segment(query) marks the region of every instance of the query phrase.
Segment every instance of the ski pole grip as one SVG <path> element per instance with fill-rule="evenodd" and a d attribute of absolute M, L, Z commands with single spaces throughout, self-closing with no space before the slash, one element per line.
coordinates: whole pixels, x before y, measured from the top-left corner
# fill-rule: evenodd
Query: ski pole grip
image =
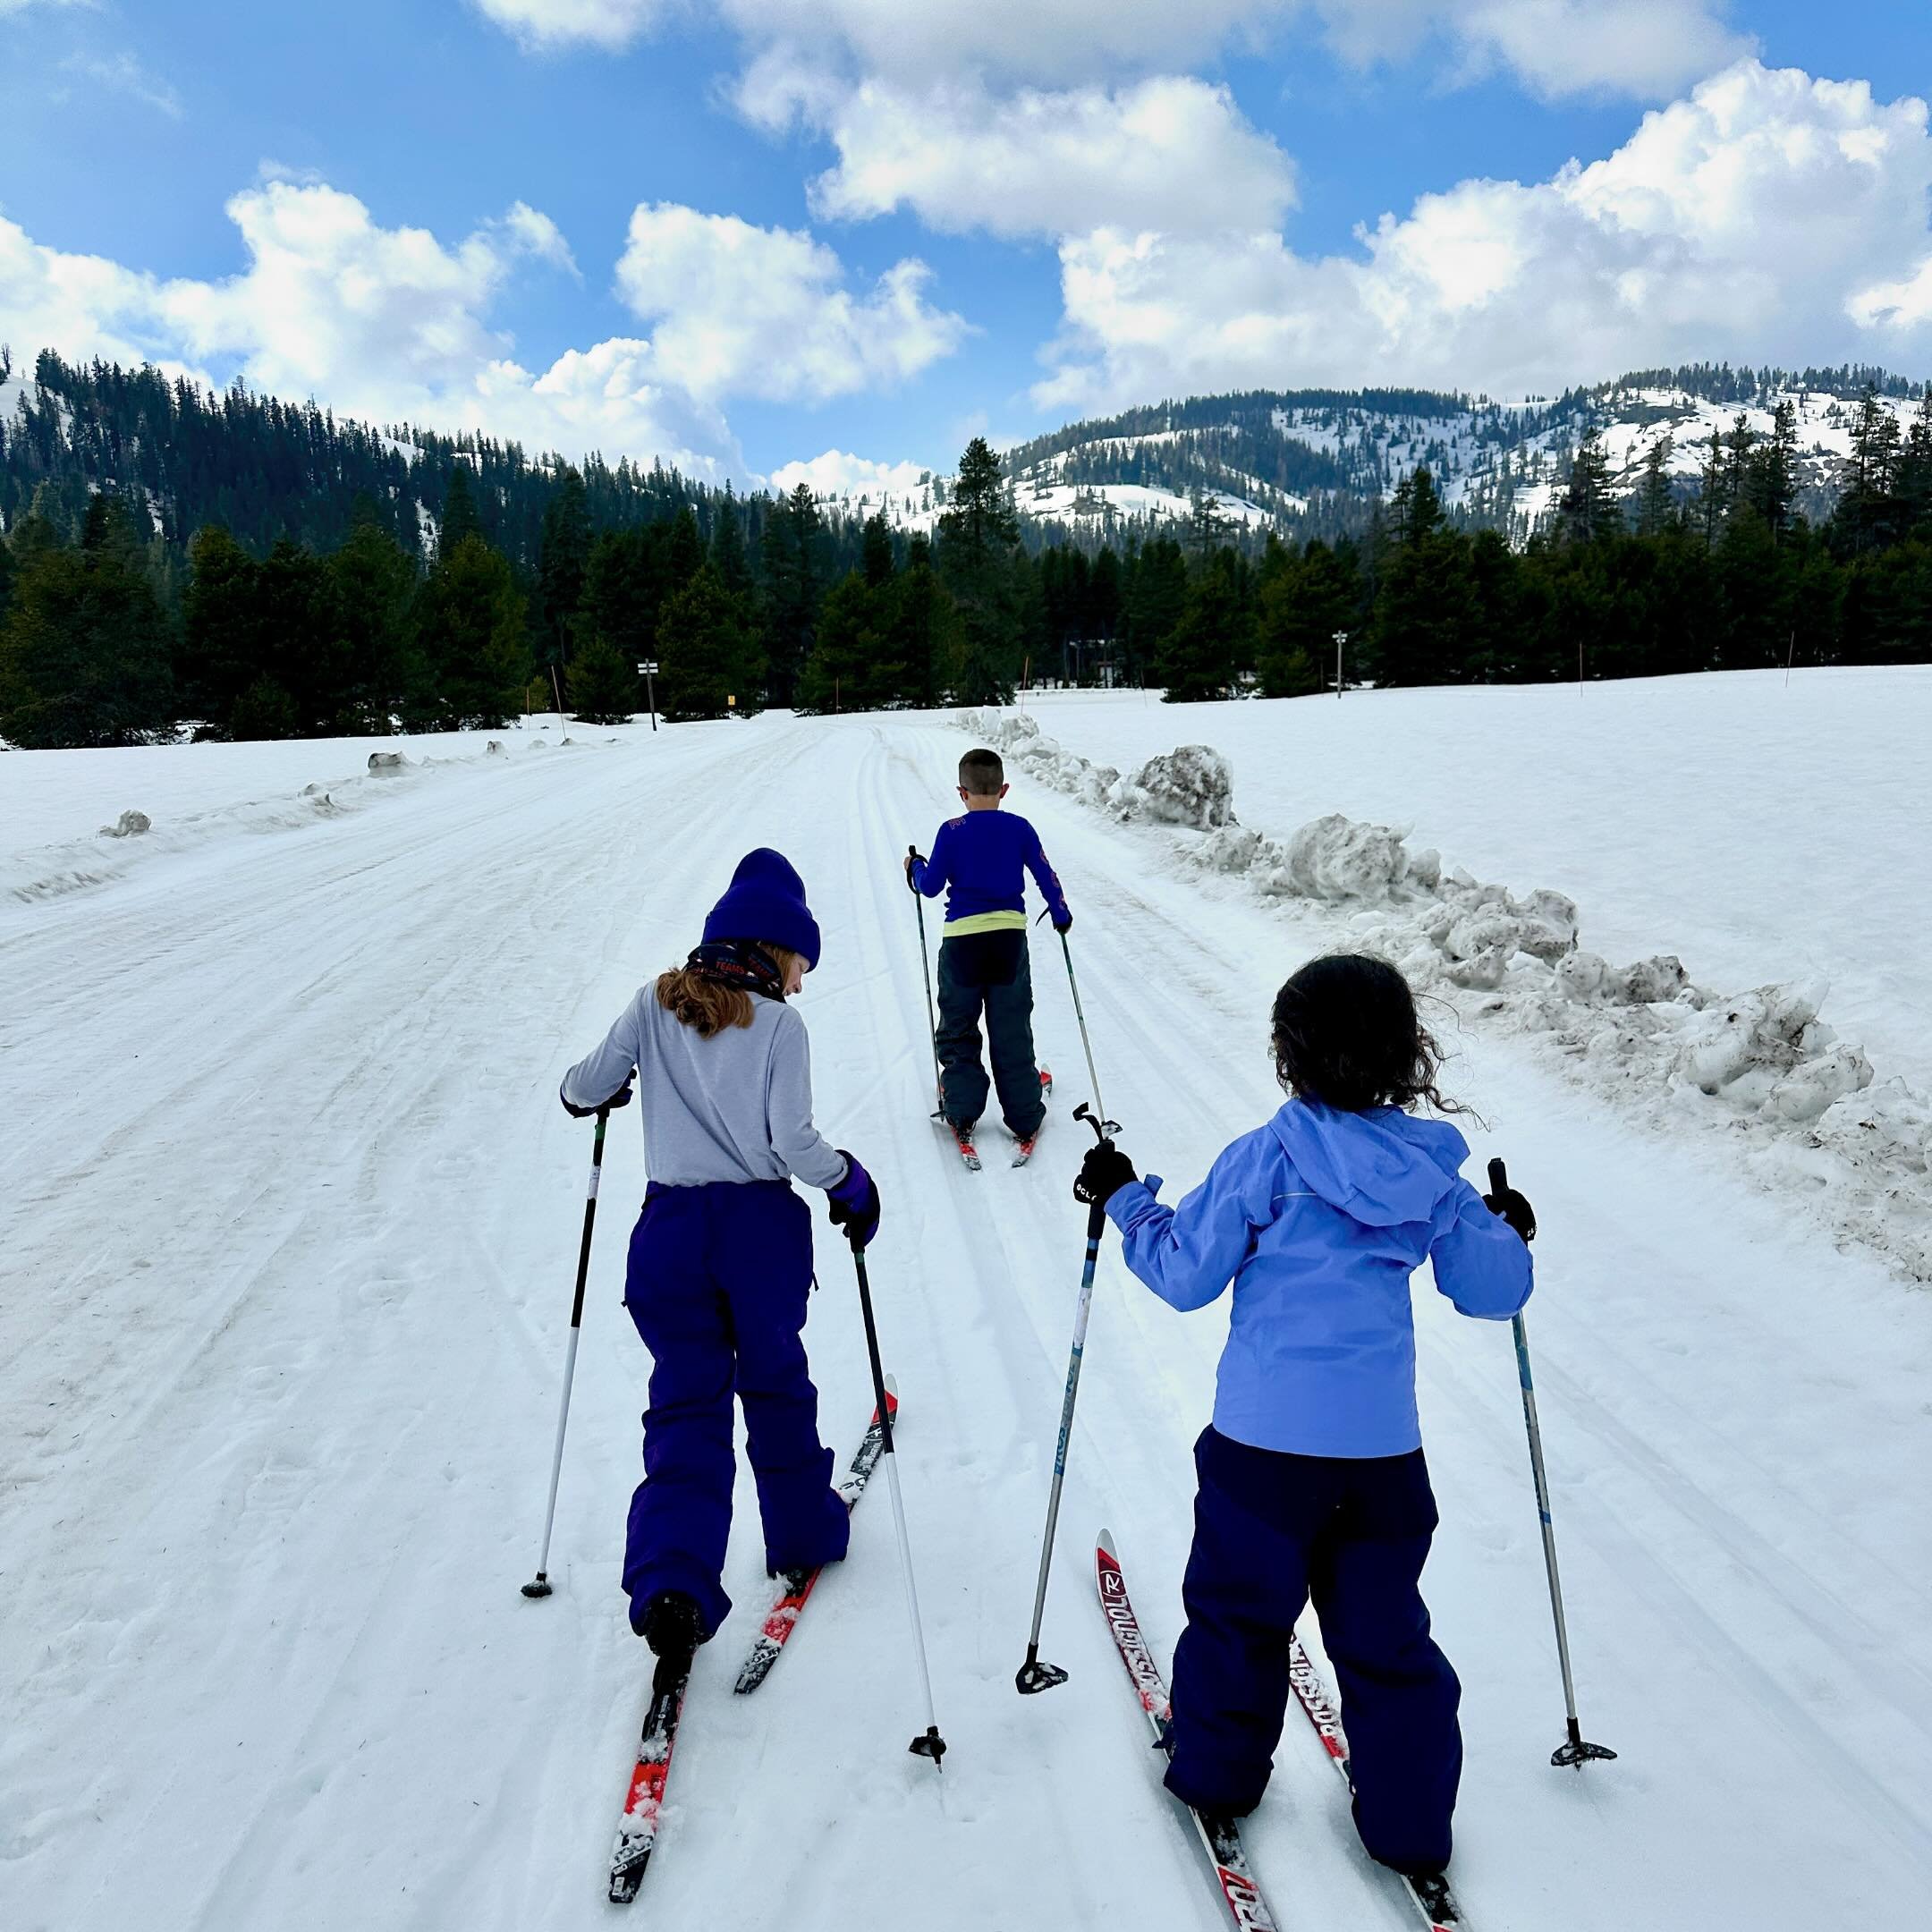
<path fill-rule="evenodd" d="M 1110 1144 L 1106 1124 L 1095 1114 L 1088 1103 L 1083 1102 L 1075 1108 L 1073 1118 L 1083 1121 L 1093 1129 L 1099 1143 L 1104 1146 Z"/>
<path fill-rule="evenodd" d="M 1500 1158 L 1492 1158 L 1487 1165 L 1492 1192 L 1501 1194 L 1509 1188 L 1504 1161 Z"/>

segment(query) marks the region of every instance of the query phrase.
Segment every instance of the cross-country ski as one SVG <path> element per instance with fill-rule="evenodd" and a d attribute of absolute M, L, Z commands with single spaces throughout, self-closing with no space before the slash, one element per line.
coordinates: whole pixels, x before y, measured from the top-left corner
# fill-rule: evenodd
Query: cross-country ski
<path fill-rule="evenodd" d="M 762 1626 L 740 1668 L 734 1686 L 736 1694 L 749 1694 L 763 1682 L 791 1639 L 804 1607 L 823 1574 L 823 1565 L 790 1570 L 782 1576 L 783 1588 L 767 1612 Z M 855 1507 L 877 1465 L 884 1445 L 886 1432 L 877 1411 L 838 1487 L 849 1511 Z M 887 1379 L 887 1406 L 890 1421 L 896 1428 L 900 1407 L 894 1383 Z"/>
<path fill-rule="evenodd" d="M 1096 1575 L 1101 1607 L 1115 1646 L 1157 1744 L 1165 1738 L 1171 1709 L 1165 1682 L 1145 1641 L 1127 1589 L 1124 1573 L 1108 1532 L 1101 1531 L 1095 1551 Z M 1185 1807 L 1213 1877 L 1235 1926 L 1246 1932 L 1275 1932 L 1276 1925 L 1248 1860 L 1236 1822 L 1224 1815 L 1207 1814 L 1193 1807 Z"/>

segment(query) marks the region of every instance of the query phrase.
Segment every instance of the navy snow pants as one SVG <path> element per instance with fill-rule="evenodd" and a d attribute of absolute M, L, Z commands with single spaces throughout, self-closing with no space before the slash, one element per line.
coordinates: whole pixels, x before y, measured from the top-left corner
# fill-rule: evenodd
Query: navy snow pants
<path fill-rule="evenodd" d="M 721 1580 L 731 1520 L 734 1474 L 733 1395 L 742 1404 L 770 1572 L 843 1559 L 849 1538 L 848 1510 L 831 1485 L 833 1453 L 818 1438 L 816 1400 L 801 1337 L 813 1273 L 809 1208 L 786 1182 L 650 1187 L 630 1244 L 625 1303 L 653 1360 L 642 1443 L 645 1476 L 631 1504 L 623 1582 L 636 1620 L 657 1592 L 679 1589 L 696 1599 L 706 1632 L 716 1631 L 731 1607 Z"/>
<path fill-rule="evenodd" d="M 1458 1678 L 1432 1639 L 1418 1582 L 1438 1518 L 1422 1453 L 1357 1460 L 1295 1455 L 1242 1445 L 1209 1427 L 1197 1441 L 1196 1530 L 1182 1586 L 1187 1623 L 1174 1653 L 1170 1791 L 1202 1809 L 1245 1815 L 1263 1796 L 1290 1695 L 1289 1640 L 1294 1622 L 1311 1596 L 1338 1684 L 1354 1783 L 1356 1826 L 1369 1854 L 1393 1865 L 1445 1865 L 1462 1762 Z"/>
<path fill-rule="evenodd" d="M 964 1127 L 978 1122 L 988 1098 L 988 1073 L 981 1057 L 980 1020 L 983 1012 L 992 1072 L 1005 1123 L 1019 1138 L 1029 1139 L 1038 1131 L 1045 1115 L 1031 1029 L 1032 993 L 1026 933 L 1017 929 L 945 938 L 939 949 L 936 1043 L 942 1068 L 942 1110 L 946 1119 Z"/>

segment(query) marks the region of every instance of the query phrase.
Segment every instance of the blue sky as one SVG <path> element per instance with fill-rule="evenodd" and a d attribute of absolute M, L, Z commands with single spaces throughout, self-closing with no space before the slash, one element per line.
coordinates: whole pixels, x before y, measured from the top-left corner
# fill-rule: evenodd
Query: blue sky
<path fill-rule="evenodd" d="M 1881 360 L 1916 375 L 1932 366 L 1932 146 L 1917 96 L 1932 87 L 1932 14 L 1893 4 L 1825 10 L 1783 0 L 350 0 L 240 10 L 183 0 L 0 0 L 0 336 L 15 349 L 140 357 L 379 416 L 667 459 L 741 479 L 821 456 L 820 480 L 864 479 L 864 462 L 949 467 L 975 430 L 1011 438 L 1086 412 L 1216 387 L 1408 381 L 1521 394 L 1674 360 Z"/>

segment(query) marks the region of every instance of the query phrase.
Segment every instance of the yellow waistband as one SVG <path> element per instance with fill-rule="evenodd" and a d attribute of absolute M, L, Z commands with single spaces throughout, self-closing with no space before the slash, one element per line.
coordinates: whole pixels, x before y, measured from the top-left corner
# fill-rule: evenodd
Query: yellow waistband
<path fill-rule="evenodd" d="M 943 935 L 948 937 L 970 936 L 1001 930 L 1025 929 L 1028 921 L 1023 911 L 1008 910 L 969 916 L 946 922 L 943 928 Z"/>

